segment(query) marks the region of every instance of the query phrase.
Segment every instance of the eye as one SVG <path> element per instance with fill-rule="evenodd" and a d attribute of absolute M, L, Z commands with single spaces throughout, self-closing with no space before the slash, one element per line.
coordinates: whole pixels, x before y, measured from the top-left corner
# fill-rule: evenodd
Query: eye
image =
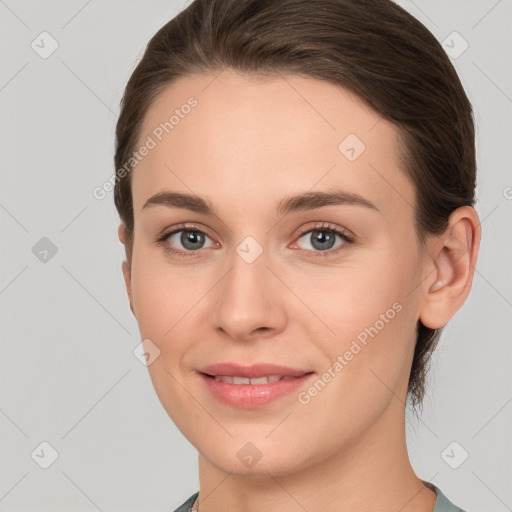
<path fill-rule="evenodd" d="M 212 240 L 206 233 L 194 226 L 182 226 L 181 229 L 176 229 L 165 233 L 155 241 L 157 243 L 163 245 L 164 250 L 169 253 L 185 257 L 194 255 L 200 250 L 204 248 L 205 241 L 208 239 L 212 242 L 211 246 L 215 247 L 219 245 Z"/>
<path fill-rule="evenodd" d="M 315 257 L 320 256 L 328 256 L 336 253 L 343 248 L 346 244 L 350 244 L 354 242 L 353 237 L 343 230 L 328 224 L 321 224 L 305 231 L 301 234 L 298 240 L 305 239 L 305 243 L 303 249 L 309 251 L 313 251 Z M 335 246 L 337 237 L 340 241 L 337 246 Z"/>
<path fill-rule="evenodd" d="M 345 245 L 354 243 L 354 238 L 344 230 L 333 225 L 322 223 L 302 232 L 297 240 L 305 239 L 304 247 L 298 247 L 310 253 L 315 257 L 326 257 L 338 253 Z M 213 241 L 204 231 L 195 226 L 187 226 L 183 225 L 161 235 L 155 242 L 163 247 L 166 252 L 181 257 L 195 256 L 200 250 L 205 248 L 205 241 L 210 240 L 210 247 L 219 247 L 218 243 Z M 336 245 L 336 238 L 340 239 L 338 245 Z"/>

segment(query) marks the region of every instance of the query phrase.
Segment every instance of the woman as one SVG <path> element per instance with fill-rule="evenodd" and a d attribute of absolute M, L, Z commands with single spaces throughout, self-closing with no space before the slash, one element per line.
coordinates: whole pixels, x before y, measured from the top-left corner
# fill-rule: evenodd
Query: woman
<path fill-rule="evenodd" d="M 405 407 L 408 399 L 418 409 L 423 399 L 428 362 L 443 327 L 464 303 L 470 291 L 480 240 L 480 224 L 473 206 L 476 175 L 473 110 L 452 64 L 433 35 L 407 12 L 389 0 L 196 0 L 155 34 L 127 85 L 117 126 L 115 203 L 121 218 L 119 237 L 127 250 L 123 270 L 131 309 L 137 319 L 154 388 L 167 413 L 199 453 L 200 490 L 175 511 L 273 510 L 442 512 L 459 510 L 436 486 L 417 477 L 409 461 L 405 436 Z"/>

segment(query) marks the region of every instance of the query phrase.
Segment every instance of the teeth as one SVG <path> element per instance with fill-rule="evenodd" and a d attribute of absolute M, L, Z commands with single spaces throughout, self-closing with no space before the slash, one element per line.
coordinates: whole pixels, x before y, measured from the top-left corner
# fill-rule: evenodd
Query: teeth
<path fill-rule="evenodd" d="M 282 377 L 278 375 L 272 375 L 256 378 L 250 378 L 234 376 L 215 376 L 215 380 L 237 385 L 244 384 L 260 385 L 265 384 L 276 382 L 280 380 L 289 380 L 295 378 L 295 377 L 288 376 Z"/>
<path fill-rule="evenodd" d="M 278 380 L 279 380 L 279 376 L 274 376 L 275 378 L 276 379 L 272 381 L 268 379 L 270 378 L 265 376 L 263 377 L 250 379 L 250 383 L 253 384 L 266 384 L 270 382 L 274 382 Z"/>
<path fill-rule="evenodd" d="M 215 380 L 218 381 L 222 381 L 228 383 L 233 383 L 233 377 L 224 376 L 226 377 L 219 376 L 215 376 Z"/>
<path fill-rule="evenodd" d="M 233 384 L 250 384 L 250 378 L 238 377 L 235 376 L 231 379 Z"/>

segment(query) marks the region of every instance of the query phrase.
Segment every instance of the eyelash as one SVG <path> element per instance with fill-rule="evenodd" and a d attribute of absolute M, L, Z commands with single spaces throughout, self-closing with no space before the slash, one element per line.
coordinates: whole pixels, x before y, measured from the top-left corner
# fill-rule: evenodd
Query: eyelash
<path fill-rule="evenodd" d="M 345 245 L 354 243 L 354 238 L 345 231 L 327 223 L 321 223 L 323 224 L 313 226 L 303 231 L 298 235 L 297 240 L 303 237 L 304 235 L 313 231 L 321 231 L 337 235 L 344 241 L 338 248 L 322 251 L 302 250 L 308 252 L 313 252 L 315 257 L 327 257 L 336 254 L 343 249 Z M 155 242 L 163 247 L 164 251 L 172 255 L 176 255 L 180 257 L 188 257 L 195 256 L 201 249 L 190 251 L 183 251 L 174 249 L 167 244 L 167 239 L 174 234 L 184 231 L 201 233 L 210 238 L 208 234 L 194 225 L 181 225 L 178 229 L 174 229 L 159 236 Z"/>

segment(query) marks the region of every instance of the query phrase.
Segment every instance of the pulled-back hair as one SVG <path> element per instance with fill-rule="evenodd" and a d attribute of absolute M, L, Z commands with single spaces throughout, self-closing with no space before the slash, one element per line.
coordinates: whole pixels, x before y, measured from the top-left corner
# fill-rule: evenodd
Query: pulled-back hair
<path fill-rule="evenodd" d="M 446 229 L 450 214 L 460 206 L 473 206 L 476 181 L 476 164 L 472 107 L 452 63 L 435 37 L 422 23 L 390 0 L 195 0 L 153 36 L 127 84 L 121 103 L 121 110 L 117 125 L 115 158 L 116 180 L 114 193 L 115 205 L 126 228 L 126 255 L 130 263 L 133 245 L 134 219 L 130 173 L 120 172 L 136 148 L 143 121 L 148 108 L 164 88 L 181 77 L 199 72 L 218 72 L 227 67 L 243 72 L 269 76 L 285 73 L 325 80 L 350 90 L 395 126 L 398 134 L 398 149 L 402 167 L 414 184 L 416 197 L 415 223 L 418 239 L 424 244 L 428 235 L 439 235 Z M 414 407 L 422 404 L 430 358 L 437 344 L 442 329 L 428 329 L 418 319 L 416 344 L 407 393 Z"/>

